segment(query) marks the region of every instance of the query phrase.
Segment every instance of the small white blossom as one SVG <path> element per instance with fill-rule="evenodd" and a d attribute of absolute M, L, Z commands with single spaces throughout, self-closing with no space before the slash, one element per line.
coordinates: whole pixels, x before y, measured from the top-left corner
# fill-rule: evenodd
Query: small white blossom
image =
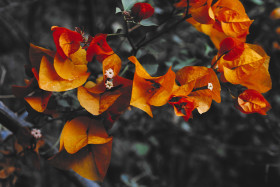
<path fill-rule="evenodd" d="M 105 75 L 108 77 L 106 78 L 110 78 L 110 79 L 114 77 L 114 73 L 113 69 L 110 68 L 106 70 Z"/>
<path fill-rule="evenodd" d="M 113 86 L 113 82 L 107 80 L 105 84 L 105 85 L 107 89 L 111 89 Z"/>
<path fill-rule="evenodd" d="M 35 129 L 35 128 L 31 130 L 31 134 L 34 138 L 39 139 L 42 137 L 41 130 L 37 129 Z"/>
<path fill-rule="evenodd" d="M 212 83 L 208 83 L 208 89 L 212 91 L 213 89 L 213 84 Z"/>

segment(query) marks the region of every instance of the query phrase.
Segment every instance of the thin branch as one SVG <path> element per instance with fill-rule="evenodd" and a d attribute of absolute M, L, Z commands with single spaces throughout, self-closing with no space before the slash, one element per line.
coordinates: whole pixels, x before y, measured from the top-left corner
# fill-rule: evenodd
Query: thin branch
<path fill-rule="evenodd" d="M 21 119 L 13 112 L 3 104 L 4 103 L 0 101 L 0 123 L 4 126 L 14 134 L 15 134 L 25 127 L 30 127 L 34 126 L 32 124 Z M 81 187 L 100 187 L 98 184 L 92 181 L 83 178 L 74 172 L 73 171 L 69 171 L 59 170 L 65 176 L 75 184 L 76 186 Z M 51 148 L 51 144 L 47 142 L 46 143 L 46 149 L 47 149 Z M 41 156 L 47 159 L 46 155 L 43 155 Z"/>
<path fill-rule="evenodd" d="M 160 31 L 152 37 L 151 38 L 147 40 L 142 43 L 142 41 L 137 47 L 136 52 L 141 48 L 146 45 L 158 38 L 164 34 L 168 32 L 173 29 L 182 22 L 191 17 L 192 16 L 188 14 L 181 19 L 176 22 L 167 28 Z"/>
<path fill-rule="evenodd" d="M 132 48 L 132 54 L 135 55 L 137 50 L 136 49 L 136 48 L 129 34 L 129 27 L 128 23 L 125 19 L 124 17 L 125 32 L 127 38 Z"/>

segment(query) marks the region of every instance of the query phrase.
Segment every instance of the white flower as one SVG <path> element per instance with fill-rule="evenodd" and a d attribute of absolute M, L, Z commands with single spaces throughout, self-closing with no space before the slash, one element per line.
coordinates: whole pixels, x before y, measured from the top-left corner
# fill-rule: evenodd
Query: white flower
<path fill-rule="evenodd" d="M 105 75 L 108 77 L 106 78 L 110 78 L 110 79 L 114 77 L 114 73 L 113 69 L 110 68 L 106 70 Z"/>
<path fill-rule="evenodd" d="M 42 137 L 41 130 L 37 129 L 35 129 L 35 128 L 31 130 L 31 134 L 34 138 L 39 139 Z"/>
<path fill-rule="evenodd" d="M 213 84 L 212 83 L 208 83 L 208 89 L 212 91 L 213 89 Z"/>
<path fill-rule="evenodd" d="M 107 80 L 105 84 L 105 85 L 107 89 L 111 89 L 113 86 L 113 82 Z"/>

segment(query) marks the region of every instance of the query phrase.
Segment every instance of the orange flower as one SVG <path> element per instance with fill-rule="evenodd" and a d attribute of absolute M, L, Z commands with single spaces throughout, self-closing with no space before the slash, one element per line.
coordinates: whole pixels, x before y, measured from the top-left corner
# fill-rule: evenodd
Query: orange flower
<path fill-rule="evenodd" d="M 27 103 L 35 110 L 38 112 L 45 112 L 46 109 L 50 98 L 52 94 L 52 92 L 48 92 L 43 90 L 39 88 L 37 81 L 38 81 L 38 72 L 40 67 L 40 63 L 42 58 L 44 55 L 48 58 L 54 57 L 55 53 L 53 51 L 31 44 L 30 45 L 29 53 L 31 65 L 30 66 L 26 66 L 26 71 L 28 72 L 32 72 L 32 76 L 36 76 L 30 80 L 25 80 L 26 86 L 13 86 L 12 89 L 15 96 L 18 97 L 24 98 Z"/>
<path fill-rule="evenodd" d="M 225 60 L 232 61 L 240 57 L 244 50 L 245 43 L 236 38 L 232 38 L 231 37 L 224 39 L 220 44 L 220 48 L 218 52 L 219 57 L 220 56 L 223 55 L 223 59 Z"/>
<path fill-rule="evenodd" d="M 112 54 L 114 55 L 109 56 L 102 62 L 103 66 L 103 78 L 97 82 L 97 84 L 92 82 L 88 82 L 84 87 L 78 87 L 78 99 L 82 107 L 83 107 L 89 112 L 94 115 L 98 115 L 103 113 L 117 101 L 119 97 L 123 95 L 127 90 L 131 90 L 132 81 L 118 76 L 121 66 L 121 60 L 116 54 Z"/>
<path fill-rule="evenodd" d="M 172 97 L 178 97 L 187 98 L 189 103 L 192 102 L 197 109 L 199 113 L 203 113 L 209 110 L 212 102 L 212 99 L 219 103 L 221 102 L 220 93 L 221 89 L 219 81 L 214 71 L 210 68 L 195 66 L 188 66 L 179 70 L 176 74 L 176 80 L 181 84 L 178 88 L 173 90 Z"/>
<path fill-rule="evenodd" d="M 141 20 L 146 19 L 150 17 L 154 14 L 154 8 L 148 3 L 135 3 L 131 9 L 131 16 L 134 18 L 135 22 L 140 22 Z"/>
<path fill-rule="evenodd" d="M 187 121 L 188 121 L 191 116 L 192 118 L 192 112 L 197 106 L 195 104 L 195 100 L 193 98 L 189 97 L 181 97 L 178 101 L 174 102 L 171 102 L 170 100 L 169 104 L 171 104 L 174 108 L 175 114 L 178 116 L 182 116 L 186 122 Z"/>
<path fill-rule="evenodd" d="M 242 112 L 247 114 L 254 113 L 258 113 L 264 115 L 266 115 L 266 112 L 271 109 L 271 106 L 263 96 L 262 94 L 261 94 L 257 91 L 251 89 L 247 89 L 249 90 L 246 90 L 242 93 L 241 93 L 237 99 L 237 102 L 236 107 Z"/>
<path fill-rule="evenodd" d="M 80 49 L 80 44 L 83 40 L 83 38 L 80 33 L 73 31 L 70 30 L 62 27 L 52 26 L 51 30 L 53 31 L 53 37 L 55 45 L 56 45 L 57 51 L 61 58 L 65 60 L 66 59 L 72 54 L 76 52 L 76 51 Z"/>
<path fill-rule="evenodd" d="M 131 105 L 140 109 L 144 111 L 152 117 L 153 115 L 151 109 L 151 105 L 154 106 L 161 106 L 167 103 L 172 93 L 173 86 L 175 85 L 175 74 L 170 68 L 166 74 L 162 76 L 158 77 L 151 77 L 142 66 L 136 58 L 136 57 L 132 56 L 128 58 L 128 59 L 135 64 L 135 70 L 133 82 L 132 93 L 130 104 Z"/>
<path fill-rule="evenodd" d="M 92 61 L 93 57 L 96 56 L 96 59 L 100 62 L 101 62 L 106 58 L 114 53 L 114 52 L 110 46 L 108 44 L 106 40 L 107 35 L 105 34 L 97 34 L 92 40 L 88 48 L 87 49 L 87 53 L 86 58 L 88 62 Z"/>
<path fill-rule="evenodd" d="M 110 161 L 111 157 L 112 141 L 112 137 L 109 137 L 105 129 L 102 124 L 98 121 L 87 117 L 79 117 L 67 122 L 64 127 L 61 134 L 60 141 L 60 147 L 59 152 L 55 156 L 50 159 L 50 163 L 55 167 L 60 169 L 67 170 L 72 169 L 80 175 L 88 179 L 96 181 L 103 181 L 107 171 Z"/>
<path fill-rule="evenodd" d="M 43 112 L 46 110 L 47 106 L 47 105 L 52 94 L 52 92 L 49 92 L 39 89 L 37 82 L 35 78 L 30 79 L 32 80 L 25 80 L 26 86 L 12 86 L 12 89 L 15 96 L 18 97 L 24 98 L 27 103 L 35 110 L 38 112 Z"/>
<path fill-rule="evenodd" d="M 270 58 L 260 46 L 256 45 L 249 44 L 245 44 L 245 49 L 240 57 L 232 61 L 228 61 L 222 58 L 218 62 L 218 71 L 222 73 L 222 77 L 224 77 L 224 81 L 227 81 L 233 84 L 240 84 L 247 87 L 249 89 L 253 89 L 258 91 L 264 93 L 271 89 L 272 85 L 270 75 L 268 71 L 269 62 Z M 215 56 L 214 59 L 218 59 Z"/>
<path fill-rule="evenodd" d="M 197 13 L 199 19 L 197 19 L 195 15 L 194 17 L 187 20 L 189 22 L 194 26 L 201 32 L 205 33 L 205 34 L 210 36 L 210 38 L 218 50 L 219 49 L 219 45 L 222 40 L 228 37 L 237 38 L 245 42 L 246 37 L 249 33 L 249 28 L 253 21 L 249 19 L 242 4 L 239 0 L 218 0 L 213 6 L 206 9 L 203 11 L 201 11 L 208 14 Z M 210 20 L 209 17 L 214 21 L 205 22 L 199 20 Z"/>
<path fill-rule="evenodd" d="M 270 17 L 270 18 L 275 20 L 280 19 L 280 7 L 276 8 L 271 12 Z"/>

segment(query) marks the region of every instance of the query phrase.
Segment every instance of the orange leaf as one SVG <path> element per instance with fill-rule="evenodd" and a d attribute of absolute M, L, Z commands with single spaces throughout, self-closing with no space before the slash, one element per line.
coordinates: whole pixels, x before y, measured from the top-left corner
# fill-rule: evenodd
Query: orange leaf
<path fill-rule="evenodd" d="M 271 85 L 272 85 L 269 72 L 268 73 L 269 60 L 270 58 L 261 47 L 256 45 L 246 44 L 245 49 L 241 56 L 237 59 L 233 61 L 227 61 L 221 58 L 218 63 L 219 71 L 223 72 L 225 79 L 229 82 L 233 84 L 240 84 L 247 87 L 247 88 L 256 90 L 262 93 L 266 92 L 271 89 Z"/>
<path fill-rule="evenodd" d="M 258 113 L 264 115 L 266 115 L 266 112 L 271 109 L 271 106 L 263 96 L 262 94 L 261 94 L 257 91 L 251 89 L 247 89 L 249 90 L 246 90 L 238 96 L 237 103 L 236 107 L 242 112 L 247 114 L 252 113 Z"/>
<path fill-rule="evenodd" d="M 80 150 L 82 148 L 89 144 L 104 144 L 112 140 L 112 137 L 108 137 L 108 135 L 105 129 L 102 124 L 98 121 L 87 117 L 78 117 L 66 123 L 62 131 L 61 138 L 60 142 L 68 153 L 73 154 Z M 62 148 L 61 145 L 60 148 Z"/>
<path fill-rule="evenodd" d="M 270 17 L 270 18 L 275 20 L 280 19 L 280 7 L 276 8 L 271 12 Z"/>
<path fill-rule="evenodd" d="M 244 42 L 243 42 L 236 38 L 232 38 L 231 37 L 224 39 L 220 44 L 219 55 L 224 55 L 223 58 L 225 60 L 231 61 L 237 59 L 239 57 L 240 57 L 244 50 Z"/>
<path fill-rule="evenodd" d="M 30 61 L 33 68 L 35 68 L 38 72 L 40 68 L 40 64 L 43 56 L 45 56 L 54 58 L 55 54 L 55 51 L 50 51 L 52 50 L 46 49 L 35 45 L 31 43 L 30 42 L 29 57 Z"/>
<path fill-rule="evenodd" d="M 200 93 L 202 93 L 206 96 L 207 96 L 219 103 L 221 102 L 220 92 L 221 90 L 220 84 L 218 79 L 213 69 L 205 67 L 195 66 L 186 66 L 178 71 L 176 74 L 176 79 L 181 85 L 181 87 L 184 86 L 188 85 L 186 94 L 184 96 L 188 95 L 191 88 L 196 89 L 191 93 L 196 92 L 196 90 L 200 91 L 204 91 Z M 177 96 L 183 96 L 182 91 L 180 95 Z"/>
<path fill-rule="evenodd" d="M 158 77 L 151 77 L 142 66 L 136 58 L 136 57 L 132 56 L 128 58 L 128 59 L 135 64 L 135 70 L 133 82 L 132 93 L 130 104 L 144 111 L 152 117 L 152 113 L 150 105 L 157 106 L 161 106 L 167 103 L 172 93 L 173 88 L 175 84 L 175 74 L 170 67 L 168 71 L 165 75 Z"/>
<path fill-rule="evenodd" d="M 53 31 L 53 38 L 57 49 L 57 53 L 64 59 L 65 59 L 78 50 L 79 50 L 80 46 L 80 42 L 84 41 L 83 40 L 83 37 L 78 32 L 72 31 L 68 29 L 61 27 L 54 26 L 50 29 Z"/>
<path fill-rule="evenodd" d="M 47 107 L 47 105 L 52 94 L 52 92 L 47 92 L 42 90 L 42 91 L 36 93 L 31 96 L 28 96 L 24 98 L 33 109 L 39 112 L 44 112 Z"/>
<path fill-rule="evenodd" d="M 66 80 L 60 77 L 56 72 L 53 66 L 45 56 L 42 59 L 40 67 L 39 75 L 39 79 L 38 84 L 39 82 L 39 87 L 44 90 L 51 91 L 56 91 L 58 92 L 70 90 L 78 87 L 85 83 L 90 73 L 86 73 L 82 75 L 80 75 L 77 79 L 71 80 Z"/>
<path fill-rule="evenodd" d="M 86 60 L 86 51 L 80 47 L 80 49 L 74 53 L 69 56 L 69 58 L 65 59 L 61 58 L 61 57 L 58 53 L 55 55 L 54 62 L 54 66 L 55 70 L 60 77 L 64 79 L 71 80 L 78 78 L 81 75 L 85 74 L 87 71 L 87 64 L 88 62 Z"/>
<path fill-rule="evenodd" d="M 96 56 L 96 59 L 100 62 L 101 62 L 106 58 L 114 53 L 112 49 L 108 44 L 106 40 L 107 35 L 105 34 L 97 34 L 93 39 L 90 44 L 87 50 L 87 54 L 86 58 L 88 62 L 92 61 L 93 57 Z"/>

